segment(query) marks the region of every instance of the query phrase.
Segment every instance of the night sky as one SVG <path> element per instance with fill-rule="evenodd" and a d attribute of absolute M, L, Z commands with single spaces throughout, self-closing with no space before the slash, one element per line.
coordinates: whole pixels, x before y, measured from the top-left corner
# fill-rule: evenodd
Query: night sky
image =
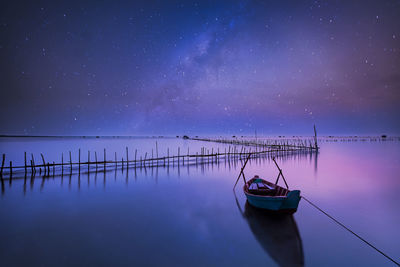
<path fill-rule="evenodd" d="M 2 1 L 0 5 L 0 75 L 1 85 L 0 112 L 0 134 L 98 135 L 121 135 L 230 134 L 268 134 L 313 134 L 312 127 L 314 123 L 322 134 L 400 134 L 400 1 L 259 1 L 129 1 L 89 1 Z"/>

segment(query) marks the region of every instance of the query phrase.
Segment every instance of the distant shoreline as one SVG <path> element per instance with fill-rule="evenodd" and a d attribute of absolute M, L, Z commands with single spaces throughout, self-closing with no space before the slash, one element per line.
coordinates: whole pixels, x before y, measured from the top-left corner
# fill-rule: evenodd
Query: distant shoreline
<path fill-rule="evenodd" d="M 15 135 L 1 134 L 0 138 L 61 138 L 86 138 L 90 139 L 111 138 L 129 138 L 127 139 L 136 138 L 182 138 L 186 135 L 168 136 L 161 136 L 163 135 L 155 136 L 143 136 L 137 135 L 139 136 L 119 135 L 97 135 L 99 136 L 91 135 L 71 135 L 67 136 L 57 135 Z M 352 138 L 356 139 L 361 138 L 383 138 L 381 139 L 390 138 L 400 138 L 400 136 L 393 135 L 369 135 L 365 136 L 351 135 L 324 135 L 317 138 Z M 307 137 L 312 137 L 314 136 L 302 135 L 297 135 L 293 136 L 289 135 L 278 135 L 274 136 L 258 136 L 258 138 L 296 138 Z M 257 138 L 253 136 L 249 135 L 245 136 L 219 136 L 225 138 Z M 209 136 L 208 134 L 204 136 Z"/>
<path fill-rule="evenodd" d="M 173 138 L 170 136 L 110 136 L 103 136 L 105 135 L 97 136 L 87 136 L 89 135 L 82 136 L 78 135 L 70 136 L 50 135 L 0 135 L 0 138 L 91 138 L 95 139 L 102 138 Z"/>

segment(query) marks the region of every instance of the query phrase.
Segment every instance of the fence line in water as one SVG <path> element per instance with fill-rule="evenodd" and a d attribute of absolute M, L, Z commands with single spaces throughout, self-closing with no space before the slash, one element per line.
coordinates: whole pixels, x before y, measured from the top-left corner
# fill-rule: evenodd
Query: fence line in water
<path fill-rule="evenodd" d="M 232 147 L 225 148 L 224 152 L 220 152 L 219 148 L 214 150 L 214 148 L 208 149 L 202 147 L 200 153 L 190 154 L 188 147 L 187 154 L 182 154 L 178 146 L 178 155 L 170 155 L 168 147 L 167 152 L 167 156 L 161 157 L 158 156 L 158 145 L 156 141 L 156 158 L 152 153 L 151 157 L 147 157 L 147 151 L 144 156 L 137 157 L 137 149 L 135 150 L 134 159 L 129 160 L 129 150 L 126 146 L 125 158 L 117 159 L 117 152 L 114 153 L 114 160 L 107 160 L 106 148 L 103 152 L 103 160 L 98 161 L 97 152 L 94 152 L 94 161 L 91 161 L 91 152 L 88 150 L 88 157 L 87 161 L 81 161 L 81 149 L 78 150 L 78 162 L 73 162 L 71 151 L 69 151 L 69 161 L 64 161 L 64 153 L 61 154 L 61 163 L 51 162 L 46 162 L 45 158 L 42 153 L 40 154 L 42 162 L 41 164 L 35 163 L 35 159 L 32 153 L 28 165 L 27 153 L 24 152 L 24 166 L 13 166 L 11 160 L 9 166 L 5 166 L 6 155 L 2 154 L 2 163 L 0 173 L 1 183 L 5 179 L 7 174 L 9 180 L 13 180 L 13 174 L 19 174 L 23 173 L 26 178 L 27 173 L 35 174 L 39 168 L 39 174 L 45 176 L 50 176 L 51 171 L 55 174 L 56 170 L 62 172 L 66 169 L 71 171 L 77 165 L 79 174 L 82 166 L 87 166 L 88 173 L 94 166 L 96 173 L 102 165 L 102 171 L 106 171 L 107 167 L 113 167 L 118 168 L 118 166 L 129 168 L 164 167 L 169 166 L 190 164 L 195 164 L 195 165 L 213 162 L 218 162 L 222 160 L 239 160 L 248 155 L 248 153 L 252 153 L 252 158 L 256 158 L 266 154 L 272 154 L 277 155 L 281 154 L 302 153 L 309 153 L 314 151 L 307 146 L 289 145 L 284 143 L 264 144 L 254 144 L 250 142 L 242 142 L 240 143 L 234 142 Z M 239 151 L 238 145 L 243 145 Z"/>
<path fill-rule="evenodd" d="M 128 184 L 129 179 L 134 173 L 135 182 L 139 172 L 141 176 L 143 172 L 147 178 L 149 172 L 151 177 L 155 177 L 156 184 L 158 180 L 159 169 L 166 171 L 166 175 L 170 175 L 170 170 L 176 170 L 179 178 L 181 176 L 181 172 L 186 170 L 188 175 L 190 174 L 190 170 L 195 167 L 196 171 L 199 167 L 203 174 L 206 170 L 214 169 L 214 166 L 219 169 L 221 165 L 225 168 L 234 169 L 240 164 L 241 158 L 236 157 L 232 158 L 222 158 L 218 161 L 214 160 L 194 161 L 196 160 L 186 161 L 184 165 L 172 164 L 164 166 L 161 162 L 157 165 L 148 165 L 146 164 L 141 167 L 135 168 L 131 165 L 127 169 L 125 165 L 107 165 L 106 169 L 100 168 L 93 170 L 95 166 L 86 168 L 79 169 L 79 166 L 75 166 L 68 172 L 69 168 L 59 171 L 60 169 L 50 175 L 50 173 L 36 176 L 36 173 L 31 173 L 29 178 L 26 174 L 22 176 L 8 179 L 7 183 L 11 187 L 15 178 L 22 178 L 18 180 L 23 180 L 23 190 L 24 196 L 27 191 L 28 184 L 30 184 L 30 190 L 32 191 L 36 180 L 41 178 L 40 189 L 42 191 L 47 180 L 55 180 L 56 177 L 60 179 L 62 186 L 66 178 L 67 180 L 69 189 L 71 189 L 72 181 L 78 182 L 77 183 L 79 191 L 81 189 L 82 175 L 87 176 L 87 186 L 90 186 L 92 179 L 96 186 L 97 182 L 98 174 L 102 175 L 104 187 L 106 183 L 106 177 L 113 173 L 116 180 L 118 168 L 120 169 L 125 176 L 125 183 Z M 275 157 L 285 160 L 294 158 L 317 157 L 318 153 L 310 153 L 299 151 L 289 151 L 291 152 L 270 153 L 258 154 L 258 156 L 253 156 L 250 162 L 257 165 L 261 165 Z M 2 179 L 0 184 L 1 186 L 1 195 L 5 195 L 6 187 L 4 180 Z M 243 158 L 249 156 L 243 154 Z M 73 174 L 76 179 L 72 179 Z"/>
<path fill-rule="evenodd" d="M 281 140 L 267 139 L 244 140 L 220 138 L 189 138 L 189 139 L 198 141 L 213 142 L 218 143 L 238 145 L 256 147 L 268 148 L 289 149 L 293 149 L 310 150 L 310 151 L 319 149 L 317 142 L 317 138 L 314 136 L 313 140 L 309 139 L 290 139 L 292 140 L 285 139 Z"/>

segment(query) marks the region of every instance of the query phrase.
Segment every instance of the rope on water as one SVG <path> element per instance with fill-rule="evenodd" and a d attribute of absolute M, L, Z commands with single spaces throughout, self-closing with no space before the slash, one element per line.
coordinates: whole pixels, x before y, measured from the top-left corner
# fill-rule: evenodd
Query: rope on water
<path fill-rule="evenodd" d="M 343 224 L 320 208 L 309 200 L 303 196 L 300 196 L 311 205 L 324 214 L 335 222 L 342 227 L 352 234 L 357 237 L 362 241 L 374 249 L 388 259 L 398 266 L 400 266 L 400 263 L 396 261 L 392 258 L 376 247 L 359 235 L 357 234 L 349 228 L 347 227 Z"/>

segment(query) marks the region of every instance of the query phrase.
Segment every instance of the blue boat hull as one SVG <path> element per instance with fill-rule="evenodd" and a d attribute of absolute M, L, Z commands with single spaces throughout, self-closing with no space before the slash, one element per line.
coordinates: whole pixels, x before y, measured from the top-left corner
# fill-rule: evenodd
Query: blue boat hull
<path fill-rule="evenodd" d="M 288 193 L 287 196 L 264 196 L 251 194 L 245 191 L 245 194 L 249 203 L 250 204 L 255 207 L 258 208 L 271 211 L 284 212 L 292 213 L 296 211 L 298 207 L 300 200 L 300 190 L 293 190 Z"/>

